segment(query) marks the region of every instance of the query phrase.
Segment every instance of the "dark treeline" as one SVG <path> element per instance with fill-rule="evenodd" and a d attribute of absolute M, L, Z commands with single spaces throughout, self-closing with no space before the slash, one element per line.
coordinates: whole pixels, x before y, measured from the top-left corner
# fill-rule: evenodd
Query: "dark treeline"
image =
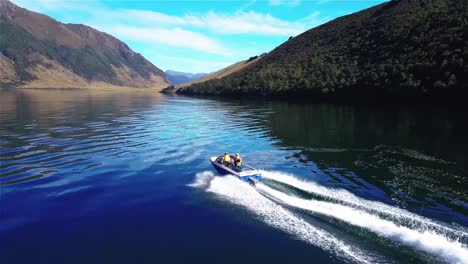
<path fill-rule="evenodd" d="M 420 99 L 432 99 L 446 101 L 463 100 L 468 98 L 468 67 L 466 63 L 468 59 L 468 0 L 395 0 L 337 19 L 292 38 L 249 67 L 226 77 L 195 84 L 178 90 L 180 94 L 248 95 L 274 97 L 297 97 L 309 100 L 321 100 L 325 98 L 346 101 L 383 99 L 393 101 Z"/>

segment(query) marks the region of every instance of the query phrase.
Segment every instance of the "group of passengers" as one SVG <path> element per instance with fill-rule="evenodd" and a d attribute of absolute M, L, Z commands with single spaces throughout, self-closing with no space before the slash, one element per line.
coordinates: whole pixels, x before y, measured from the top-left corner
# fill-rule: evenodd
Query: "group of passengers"
<path fill-rule="evenodd" d="M 238 172 L 242 171 L 243 163 L 242 159 L 239 154 L 240 153 L 236 153 L 233 159 L 231 157 L 226 151 L 222 160 L 222 164 L 227 167 L 231 168 L 236 171 Z"/>

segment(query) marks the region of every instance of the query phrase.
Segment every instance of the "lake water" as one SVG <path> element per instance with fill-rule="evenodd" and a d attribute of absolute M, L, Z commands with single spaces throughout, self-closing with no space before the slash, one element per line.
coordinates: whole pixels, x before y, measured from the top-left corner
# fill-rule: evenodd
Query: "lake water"
<path fill-rule="evenodd" d="M 107 92 L 72 90 L 0 90 L 0 162 L 0 254 L 2 263 L 202 263 L 330 263 L 468 263 L 468 127 L 465 116 L 460 113 L 425 107 L 419 110 L 400 107 L 360 107 L 246 100 L 175 97 L 146 92 Z M 254 188 L 230 176 L 219 177 L 207 159 L 226 151 L 241 154 L 248 163 L 263 170 L 264 180 Z"/>

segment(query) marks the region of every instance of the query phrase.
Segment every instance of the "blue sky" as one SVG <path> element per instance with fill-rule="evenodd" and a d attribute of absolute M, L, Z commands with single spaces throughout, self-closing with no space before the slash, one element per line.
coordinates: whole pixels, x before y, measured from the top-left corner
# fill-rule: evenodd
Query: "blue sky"
<path fill-rule="evenodd" d="M 11 0 L 16 4 L 30 10 L 46 14 L 61 22 L 85 24 L 110 34 L 125 42 L 135 51 L 140 53 L 162 70 L 173 70 L 197 73 L 215 71 L 236 62 L 271 50 L 292 36 L 336 18 L 385 2 L 380 0 L 294 0 L 290 1 L 278 0 L 221 0 L 217 1 L 183 0 L 164 1 L 148 0 L 28 0 Z"/>

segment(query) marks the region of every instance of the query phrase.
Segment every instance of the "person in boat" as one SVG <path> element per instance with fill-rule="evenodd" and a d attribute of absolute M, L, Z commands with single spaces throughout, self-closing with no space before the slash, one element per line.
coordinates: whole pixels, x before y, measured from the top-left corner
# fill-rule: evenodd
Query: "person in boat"
<path fill-rule="evenodd" d="M 243 163 L 242 159 L 239 154 L 240 153 L 236 153 L 234 160 L 234 170 L 238 172 L 241 172 L 243 168 Z"/>
<path fill-rule="evenodd" d="M 230 155 L 226 152 L 225 151 L 224 156 L 222 161 L 223 165 L 225 165 L 227 167 L 231 167 L 231 159 Z"/>

